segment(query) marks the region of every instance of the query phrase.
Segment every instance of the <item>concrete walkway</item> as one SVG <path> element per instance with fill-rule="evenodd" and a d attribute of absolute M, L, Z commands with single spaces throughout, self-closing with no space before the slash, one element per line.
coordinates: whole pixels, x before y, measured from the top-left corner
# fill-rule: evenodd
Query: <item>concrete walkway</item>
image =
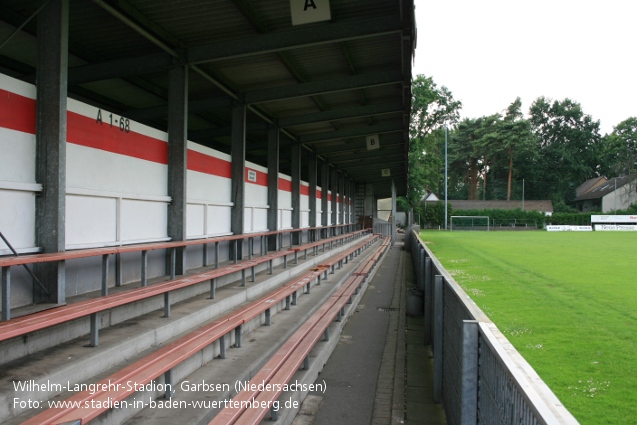
<path fill-rule="evenodd" d="M 399 234 L 396 243 L 386 256 L 371 282 L 354 315 L 345 326 L 339 343 L 320 375 L 319 380 L 327 382 L 327 391 L 323 394 L 309 394 L 294 424 L 313 424 L 320 425 L 343 424 L 446 424 L 444 413 L 440 405 L 434 404 L 432 398 L 433 377 L 431 351 L 424 344 L 422 317 L 405 317 L 405 295 L 408 288 L 414 286 L 413 266 L 410 255 L 403 249 L 404 235 Z"/>

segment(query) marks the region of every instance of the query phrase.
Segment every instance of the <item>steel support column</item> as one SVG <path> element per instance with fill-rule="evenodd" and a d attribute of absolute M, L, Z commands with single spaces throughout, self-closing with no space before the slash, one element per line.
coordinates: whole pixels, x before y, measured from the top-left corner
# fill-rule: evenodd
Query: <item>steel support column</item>
<path fill-rule="evenodd" d="M 231 165 L 232 169 L 231 190 L 231 200 L 233 204 L 231 214 L 231 230 L 233 234 L 244 234 L 245 196 L 245 160 L 246 142 L 245 138 L 246 132 L 246 106 L 238 104 L 233 107 L 232 114 L 232 128 Z M 243 243 L 239 243 L 237 249 L 235 259 L 235 251 L 231 249 L 230 254 L 230 258 L 234 260 L 241 259 L 243 251 Z"/>
<path fill-rule="evenodd" d="M 187 191 L 187 142 L 188 70 L 187 66 L 178 66 L 170 69 L 169 73 L 168 136 L 168 193 L 171 198 L 171 202 L 168 207 L 168 236 L 174 241 L 185 241 L 187 236 L 186 225 Z M 178 247 L 176 253 L 175 272 L 178 276 L 186 273 L 187 263 L 185 247 Z"/>
<path fill-rule="evenodd" d="M 267 215 L 267 226 L 270 231 L 274 231 L 278 230 L 278 214 L 279 216 L 278 187 L 279 159 L 280 151 L 280 132 L 279 128 L 273 126 L 269 128 L 268 135 L 268 203 L 269 207 Z M 268 250 L 276 251 L 280 248 L 278 245 L 278 235 L 272 235 L 268 237 Z"/>
<path fill-rule="evenodd" d="M 36 181 L 42 184 L 43 190 L 36 198 L 36 245 L 40 247 L 44 253 L 65 251 L 66 149 L 67 115 L 68 30 L 69 18 L 69 0 L 50 0 L 39 14 L 37 21 L 37 48 L 38 52 L 37 67 L 36 138 Z M 47 289 L 45 290 L 33 284 L 33 302 L 44 302 L 65 303 L 65 265 L 63 261 L 38 264 L 34 273 Z"/>

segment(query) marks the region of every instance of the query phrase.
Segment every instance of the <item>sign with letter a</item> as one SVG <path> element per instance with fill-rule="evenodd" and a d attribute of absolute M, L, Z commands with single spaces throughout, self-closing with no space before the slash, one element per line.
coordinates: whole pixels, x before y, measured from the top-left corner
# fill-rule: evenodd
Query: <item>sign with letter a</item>
<path fill-rule="evenodd" d="M 331 18 L 331 14 L 329 0 L 290 0 L 291 13 L 292 21 L 292 25 L 299 25 L 323 21 L 329 21 Z"/>

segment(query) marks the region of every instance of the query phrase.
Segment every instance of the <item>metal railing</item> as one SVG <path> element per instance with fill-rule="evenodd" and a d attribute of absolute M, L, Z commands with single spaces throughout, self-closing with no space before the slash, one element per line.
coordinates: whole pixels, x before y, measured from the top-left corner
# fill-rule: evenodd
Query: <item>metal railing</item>
<path fill-rule="evenodd" d="M 392 235 L 392 224 L 390 223 L 374 223 L 373 226 L 373 233 L 380 234 L 384 237 L 391 237 Z"/>
<path fill-rule="evenodd" d="M 445 269 L 426 246 L 415 231 L 410 231 L 408 244 L 413 260 L 418 288 L 423 292 L 424 304 L 425 344 L 431 344 L 434 356 L 434 401 L 443 404 L 448 425 L 485 424 L 489 425 L 504 424 L 532 425 L 539 424 L 579 424 L 526 361 L 513 347 L 487 316 L 483 313 Z"/>

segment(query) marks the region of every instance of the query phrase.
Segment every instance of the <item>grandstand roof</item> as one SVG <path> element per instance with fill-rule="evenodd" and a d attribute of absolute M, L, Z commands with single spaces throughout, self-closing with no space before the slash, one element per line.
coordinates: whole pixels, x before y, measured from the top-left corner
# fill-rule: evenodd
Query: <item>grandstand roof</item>
<path fill-rule="evenodd" d="M 70 2 L 68 39 L 69 47 L 68 93 L 70 97 L 161 130 L 167 128 L 169 68 L 188 65 L 188 139 L 228 154 L 230 149 L 231 106 L 238 103 L 248 106 L 246 159 L 263 166 L 267 161 L 267 126 L 278 126 L 286 137 L 281 144 L 281 172 L 289 174 L 290 145 L 299 143 L 305 153 L 313 153 L 358 182 L 372 183 L 378 198 L 391 196 L 391 179 L 395 182 L 398 196 L 407 193 L 408 130 L 411 96 L 411 66 L 416 43 L 414 0 L 329 0 L 330 20 L 300 25 L 293 25 L 290 1 L 273 0 L 163 1 L 141 0 L 95 0 Z M 0 72 L 31 83 L 35 82 L 37 58 L 37 19 L 42 0 L 7 0 L 0 3 L 0 40 L 7 40 L 0 52 Z M 366 136 L 379 135 L 380 149 L 367 150 Z"/>

